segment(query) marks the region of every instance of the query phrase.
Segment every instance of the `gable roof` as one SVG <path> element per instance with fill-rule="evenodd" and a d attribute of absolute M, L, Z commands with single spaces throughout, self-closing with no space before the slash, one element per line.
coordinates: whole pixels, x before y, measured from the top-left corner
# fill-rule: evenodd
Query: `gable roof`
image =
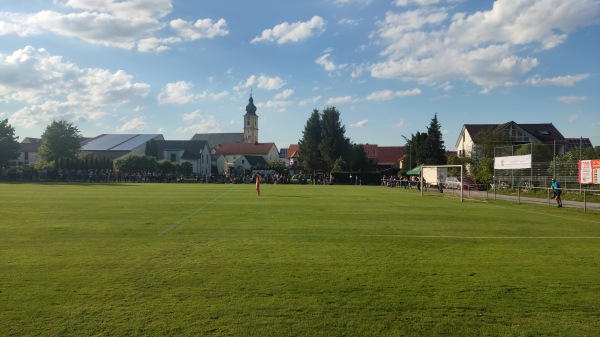
<path fill-rule="evenodd" d="M 161 140 L 165 138 L 160 134 L 103 134 L 93 138 L 86 140 L 82 143 L 82 151 L 130 151 L 152 139 Z"/>
<path fill-rule="evenodd" d="M 541 142 L 548 143 L 555 141 L 563 143 L 565 140 L 564 136 L 560 133 L 552 123 L 521 124 L 518 124 L 512 121 L 501 124 L 465 124 L 464 128 L 472 137 L 479 132 L 485 129 L 491 129 L 497 132 L 507 129 L 510 126 L 515 126 L 523 130 Z"/>
<path fill-rule="evenodd" d="M 573 149 L 578 147 L 585 148 L 593 148 L 593 146 L 590 139 L 588 138 L 565 138 L 566 144 L 565 148 L 565 152 L 567 152 Z"/>
<path fill-rule="evenodd" d="M 248 164 L 252 167 L 256 167 L 258 165 L 265 166 L 266 168 L 267 162 L 262 156 L 244 155 L 243 157 L 247 160 Z"/>
<path fill-rule="evenodd" d="M 235 143 L 244 143 L 244 133 L 209 133 L 205 134 L 195 134 L 190 140 L 202 140 L 207 141 L 210 148 L 213 148 L 217 146 L 222 144 Z"/>
<path fill-rule="evenodd" d="M 214 154 L 233 155 L 267 155 L 275 145 L 275 143 L 225 143 L 227 144 L 222 144 L 214 148 Z"/>
<path fill-rule="evenodd" d="M 157 140 L 156 142 L 158 155 L 159 159 L 164 160 L 164 153 L 168 150 L 183 151 L 182 159 L 190 160 L 195 159 L 199 159 L 201 155 L 204 148 L 208 147 L 208 143 L 203 140 Z"/>
<path fill-rule="evenodd" d="M 368 159 L 378 159 L 378 145 L 374 144 L 366 144 L 364 145 L 363 146 L 364 150 Z"/>
<path fill-rule="evenodd" d="M 287 158 L 299 158 L 299 145 L 297 144 L 291 144 L 288 149 L 287 156 Z"/>
<path fill-rule="evenodd" d="M 398 146 L 389 146 L 385 147 L 378 147 L 377 151 L 378 157 L 378 165 L 395 165 L 400 159 L 404 157 L 404 147 Z"/>

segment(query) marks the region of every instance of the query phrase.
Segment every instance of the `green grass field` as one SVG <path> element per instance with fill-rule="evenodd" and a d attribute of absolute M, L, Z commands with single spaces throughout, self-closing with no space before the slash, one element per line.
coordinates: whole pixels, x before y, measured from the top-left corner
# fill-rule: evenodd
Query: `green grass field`
<path fill-rule="evenodd" d="M 465 336 L 596 336 L 600 330 L 600 215 L 580 210 L 488 201 L 469 201 L 462 203 L 453 195 L 417 195 L 417 191 L 363 186 L 326 186 L 262 185 L 262 196 L 257 198 L 253 185 L 157 184 L 0 184 L 0 336 Z"/>

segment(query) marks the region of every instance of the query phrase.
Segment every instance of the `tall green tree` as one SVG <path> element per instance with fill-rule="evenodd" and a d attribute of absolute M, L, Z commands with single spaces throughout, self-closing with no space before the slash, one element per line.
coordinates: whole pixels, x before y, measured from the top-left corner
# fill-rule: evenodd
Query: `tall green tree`
<path fill-rule="evenodd" d="M 471 156 L 472 167 L 471 170 L 476 180 L 480 183 L 489 183 L 493 182 L 495 149 L 511 145 L 511 140 L 508 134 L 504 131 L 497 131 L 492 128 L 485 128 L 476 133 L 473 137 L 474 147 Z"/>
<path fill-rule="evenodd" d="M 364 145 L 360 144 L 351 144 L 350 154 L 348 160 L 348 165 L 350 170 L 356 172 L 365 171 L 369 168 L 369 163 L 366 152 L 365 153 Z"/>
<path fill-rule="evenodd" d="M 147 141 L 145 145 L 145 153 L 146 155 L 154 157 L 156 159 L 158 159 L 158 146 L 155 140 L 154 139 L 150 139 L 152 140 Z"/>
<path fill-rule="evenodd" d="M 18 137 L 15 135 L 15 131 L 13 127 L 8 123 L 8 119 L 0 121 L 0 169 L 4 168 L 9 166 L 11 160 L 18 159 L 20 152 L 20 145 L 18 141 Z"/>
<path fill-rule="evenodd" d="M 419 165 L 424 164 L 429 164 L 428 159 L 428 150 L 427 152 L 428 145 L 427 141 L 428 135 L 425 133 L 418 132 L 415 134 L 411 134 L 411 139 L 405 138 L 406 142 L 405 147 L 405 155 L 402 160 L 403 166 L 411 169 Z"/>
<path fill-rule="evenodd" d="M 299 160 L 304 170 L 310 172 L 322 169 L 322 164 L 321 153 L 319 147 L 322 137 L 321 115 L 318 110 L 314 109 L 311 115 L 307 121 L 303 132 L 303 136 L 301 140 L 299 140 Z"/>
<path fill-rule="evenodd" d="M 442 138 L 441 125 L 437 118 L 437 112 L 432 119 L 428 128 L 427 127 L 426 153 L 425 158 L 427 165 L 445 165 L 447 160 L 446 155 L 446 151 L 443 139 Z"/>
<path fill-rule="evenodd" d="M 61 158 L 76 158 L 81 149 L 81 142 L 83 138 L 80 133 L 77 127 L 67 121 L 61 120 L 59 121 L 54 121 L 49 125 L 47 127 L 41 138 L 41 144 L 38 150 L 38 155 L 44 160 L 48 162 L 54 162 Z"/>
<path fill-rule="evenodd" d="M 342 125 L 339 111 L 334 107 L 328 107 L 323 110 L 321 118 L 322 128 L 322 137 L 319 149 L 320 150 L 323 162 L 322 166 L 324 171 L 327 172 L 331 171 L 336 161 L 339 157 L 346 158 L 350 147 L 350 143 L 349 139 L 345 137 L 345 126 Z"/>

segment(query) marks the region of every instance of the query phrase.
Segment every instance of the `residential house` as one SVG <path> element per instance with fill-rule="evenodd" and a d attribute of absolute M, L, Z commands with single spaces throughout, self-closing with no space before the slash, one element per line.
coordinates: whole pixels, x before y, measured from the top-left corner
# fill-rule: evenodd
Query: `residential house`
<path fill-rule="evenodd" d="M 521 145 L 531 143 L 539 143 L 547 145 L 553 154 L 560 155 L 565 153 L 566 140 L 563 136 L 552 123 L 528 124 L 518 124 L 512 121 L 502 124 L 465 124 L 460 133 L 455 146 L 458 150 L 458 155 L 462 157 L 476 157 L 476 145 L 473 140 L 474 136 L 479 132 L 486 129 L 491 129 L 497 132 L 506 132 L 512 141 L 512 145 Z"/>
<path fill-rule="evenodd" d="M 370 169 L 378 171 L 381 171 L 389 169 L 398 169 L 402 168 L 402 159 L 405 155 L 404 146 L 379 146 L 375 144 L 365 144 L 363 147 L 368 160 Z"/>
<path fill-rule="evenodd" d="M 38 149 L 41 144 L 41 139 L 39 138 L 26 137 L 20 144 L 20 153 L 18 159 L 10 161 L 10 168 L 16 168 L 21 167 L 28 164 L 33 164 L 38 161 L 37 152 L 38 154 Z"/>
<path fill-rule="evenodd" d="M 291 144 L 288 149 L 286 157 L 286 166 L 287 166 L 293 169 L 295 168 L 299 168 L 300 167 L 299 154 L 299 145 L 297 144 Z"/>
<path fill-rule="evenodd" d="M 198 175 L 207 176 L 211 174 L 211 153 L 207 141 L 199 140 L 157 140 L 156 143 L 158 158 L 160 160 L 165 160 L 175 163 L 189 162 L 193 165 L 193 173 Z"/>
<path fill-rule="evenodd" d="M 263 158 L 266 163 L 276 160 L 279 160 L 279 154 L 275 143 L 228 143 L 219 145 L 212 149 L 213 158 L 216 162 L 219 173 L 222 173 L 226 170 L 245 170 L 245 166 L 241 165 L 235 166 L 236 160 L 242 156 L 259 156 Z M 220 158 L 221 155 L 224 158 Z M 223 165 L 219 165 L 220 162 Z"/>
<path fill-rule="evenodd" d="M 263 156 L 251 155 L 241 155 L 233 162 L 233 166 L 236 171 L 240 172 L 244 171 L 249 171 L 256 168 L 260 168 L 265 169 L 267 166 L 267 162 Z"/>

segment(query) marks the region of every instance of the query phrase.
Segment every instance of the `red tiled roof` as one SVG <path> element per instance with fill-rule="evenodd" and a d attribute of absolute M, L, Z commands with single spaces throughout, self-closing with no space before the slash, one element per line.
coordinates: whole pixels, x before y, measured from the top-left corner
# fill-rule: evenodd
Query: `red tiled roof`
<path fill-rule="evenodd" d="M 365 153 L 366 153 L 368 159 L 377 159 L 378 157 L 378 146 L 373 144 L 366 144 L 364 145 L 363 145 Z"/>
<path fill-rule="evenodd" d="M 393 165 L 399 161 L 404 155 L 404 147 L 400 146 L 389 146 L 387 147 L 378 147 L 377 149 L 378 157 L 377 155 L 379 165 Z"/>
<path fill-rule="evenodd" d="M 287 158 L 298 158 L 299 156 L 299 145 L 297 144 L 291 144 L 288 149 L 287 156 Z"/>

